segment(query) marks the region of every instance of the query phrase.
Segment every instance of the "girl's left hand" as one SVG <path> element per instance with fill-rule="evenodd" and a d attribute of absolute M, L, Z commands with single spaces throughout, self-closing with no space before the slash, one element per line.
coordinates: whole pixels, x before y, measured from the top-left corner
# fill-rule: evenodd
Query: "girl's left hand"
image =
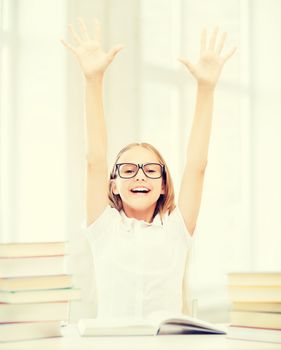
<path fill-rule="evenodd" d="M 177 59 L 185 65 L 197 81 L 200 86 L 209 87 L 215 87 L 220 75 L 222 69 L 225 62 L 235 53 L 236 47 L 232 48 L 228 53 L 222 55 L 221 52 L 222 52 L 227 34 L 225 31 L 217 44 L 217 40 L 218 28 L 215 28 L 213 32 L 208 45 L 206 45 L 206 30 L 204 29 L 201 34 L 201 43 L 200 58 L 198 63 L 194 66 L 188 59 L 181 57 Z"/>

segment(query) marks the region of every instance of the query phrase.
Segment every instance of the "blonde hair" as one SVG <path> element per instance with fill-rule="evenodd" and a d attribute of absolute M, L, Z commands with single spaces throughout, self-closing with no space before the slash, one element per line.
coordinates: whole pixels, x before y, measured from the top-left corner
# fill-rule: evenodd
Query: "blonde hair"
<path fill-rule="evenodd" d="M 161 220 L 166 212 L 171 213 L 175 207 L 175 199 L 174 188 L 171 176 L 168 168 L 166 163 L 164 159 L 159 152 L 155 147 L 148 143 L 131 143 L 123 148 L 118 154 L 110 175 L 109 187 L 109 191 L 108 195 L 111 207 L 115 208 L 119 211 L 123 210 L 123 205 L 122 200 L 119 194 L 117 195 L 114 194 L 112 188 L 112 180 L 117 177 L 116 170 L 116 164 L 123 153 L 134 147 L 139 146 L 147 149 L 153 152 L 157 157 L 159 161 L 164 167 L 163 177 L 162 177 L 164 184 L 164 194 L 161 194 L 157 202 L 152 219 L 159 213 Z"/>

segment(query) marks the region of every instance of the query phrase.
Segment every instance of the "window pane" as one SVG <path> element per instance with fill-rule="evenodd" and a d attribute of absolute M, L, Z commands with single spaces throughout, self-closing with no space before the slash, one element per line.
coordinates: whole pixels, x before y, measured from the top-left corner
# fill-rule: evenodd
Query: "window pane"
<path fill-rule="evenodd" d="M 181 6 L 180 8 L 181 0 L 143 0 L 139 2 L 141 7 L 140 40 L 141 50 L 143 59 L 147 62 L 172 68 L 177 68 L 178 66 L 177 58 L 179 54 L 180 46 Z"/>
<path fill-rule="evenodd" d="M 65 55 L 58 39 L 65 29 L 65 4 L 59 4 L 55 1 L 48 2 L 27 0 L 23 1 L 5 0 L 1 8 L 4 26 L 1 28 L 3 39 L 0 43 L 1 47 L 0 73 L 1 91 L 0 139 L 1 173 L 1 220 L 1 230 L 8 233 L 4 240 L 54 240 L 63 238 L 65 234 L 65 133 L 64 107 L 65 103 L 62 93 L 64 86 Z"/>
<path fill-rule="evenodd" d="M 203 28 L 207 28 L 207 40 L 209 39 L 212 31 L 215 26 L 219 26 L 220 33 L 227 32 L 228 36 L 222 54 L 227 52 L 234 46 L 239 46 L 239 39 L 241 24 L 240 1 L 236 0 L 220 1 L 221 0 L 195 1 L 189 0 L 187 1 L 183 1 L 183 11 L 185 20 L 184 20 L 182 29 L 183 33 L 183 54 L 190 58 L 191 60 L 195 61 L 199 58 L 200 42 L 200 36 Z M 238 67 L 233 68 L 234 63 L 238 66 L 239 60 L 231 60 L 229 64 L 232 65 L 232 69 L 225 69 L 223 72 L 222 81 L 232 81 L 232 83 L 238 80 L 239 75 L 238 71 Z M 221 38 L 218 35 L 218 40 Z"/>

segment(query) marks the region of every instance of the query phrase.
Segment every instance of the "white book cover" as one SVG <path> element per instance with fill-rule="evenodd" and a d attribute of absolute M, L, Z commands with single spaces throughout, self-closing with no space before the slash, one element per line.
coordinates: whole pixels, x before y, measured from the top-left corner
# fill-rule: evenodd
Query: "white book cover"
<path fill-rule="evenodd" d="M 17 322 L 47 321 L 64 320 L 68 320 L 69 312 L 69 302 L 50 302 L 46 303 L 30 303 L 14 304 L 10 304 L 0 303 L 0 323 Z"/>
<path fill-rule="evenodd" d="M 67 253 L 68 247 L 68 241 L 62 241 L 60 242 L 26 242 L 4 243 L 0 243 L 0 257 L 21 257 L 42 256 L 46 256 L 63 255 Z"/>
<path fill-rule="evenodd" d="M 230 314 L 230 321 L 231 325 L 238 326 L 253 327 L 268 328 L 272 328 L 277 329 L 281 328 L 281 313 L 277 312 L 262 312 L 248 311 L 250 312 L 244 311 L 231 311 Z"/>
<path fill-rule="evenodd" d="M 77 288 L 63 288 L 61 289 L 38 290 L 30 291 L 16 291 L 14 292 L 0 291 L 0 303 L 32 303 L 47 302 L 62 301 L 79 300 L 81 296 L 81 291 Z"/>
<path fill-rule="evenodd" d="M 16 323 L 12 323 L 0 324 L 0 343 L 6 342 L 28 340 L 45 338 L 56 337 L 61 337 L 61 321 L 47 321 L 45 322 L 32 322 Z"/>
<path fill-rule="evenodd" d="M 58 256 L 31 257 L 11 258 L 0 258 L 0 278 L 9 277 L 30 276 L 49 275 L 60 274 L 64 274 L 66 270 L 67 265 L 67 261 L 66 256 L 62 255 Z"/>
<path fill-rule="evenodd" d="M 9 277 L 0 278 L 0 291 L 17 291 L 30 290 L 47 289 L 64 288 L 68 288 L 73 286 L 73 275 L 67 274 L 60 274 L 58 275 L 34 276 Z"/>
<path fill-rule="evenodd" d="M 281 302 L 281 286 L 236 286 L 228 285 L 229 296 L 232 302 L 273 302 L 278 303 L 276 302 Z"/>
<path fill-rule="evenodd" d="M 257 341 L 275 343 L 280 343 L 281 345 L 281 329 L 278 330 L 274 329 L 267 329 L 251 327 L 240 327 L 230 326 L 227 330 L 227 338 L 231 339 L 246 340 Z"/>
<path fill-rule="evenodd" d="M 259 271 L 253 272 L 247 271 L 249 272 L 229 272 L 228 275 L 228 285 L 239 286 L 281 286 L 281 272 L 279 271 Z"/>

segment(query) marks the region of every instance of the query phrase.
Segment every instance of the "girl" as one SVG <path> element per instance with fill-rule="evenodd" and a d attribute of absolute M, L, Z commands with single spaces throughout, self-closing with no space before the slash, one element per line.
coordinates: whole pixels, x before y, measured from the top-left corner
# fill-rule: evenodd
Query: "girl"
<path fill-rule="evenodd" d="M 200 206 L 204 176 L 206 168 L 212 116 L 214 91 L 224 63 L 234 53 L 235 47 L 226 54 L 222 54 L 226 36 L 226 32 L 218 39 L 218 28 L 215 28 L 208 43 L 205 29 L 201 35 L 201 46 L 199 62 L 194 65 L 185 58 L 178 58 L 197 81 L 197 93 L 195 113 L 186 155 L 184 171 L 177 205 L 175 205 L 173 184 L 167 164 L 161 155 L 152 145 L 145 143 L 136 143 L 125 146 L 118 154 L 108 182 L 107 147 L 107 137 L 103 105 L 103 80 L 106 70 L 123 46 L 119 45 L 106 52 L 101 48 L 100 23 L 95 19 L 95 38 L 91 38 L 82 19 L 79 19 L 80 35 L 69 25 L 70 32 L 77 43 L 75 47 L 62 40 L 63 44 L 76 56 L 85 78 L 86 94 L 87 155 L 87 235 L 93 252 L 97 289 L 98 317 L 145 317 L 150 313 L 158 310 L 176 313 L 183 312 L 183 284 L 186 260 L 195 229 Z"/>

